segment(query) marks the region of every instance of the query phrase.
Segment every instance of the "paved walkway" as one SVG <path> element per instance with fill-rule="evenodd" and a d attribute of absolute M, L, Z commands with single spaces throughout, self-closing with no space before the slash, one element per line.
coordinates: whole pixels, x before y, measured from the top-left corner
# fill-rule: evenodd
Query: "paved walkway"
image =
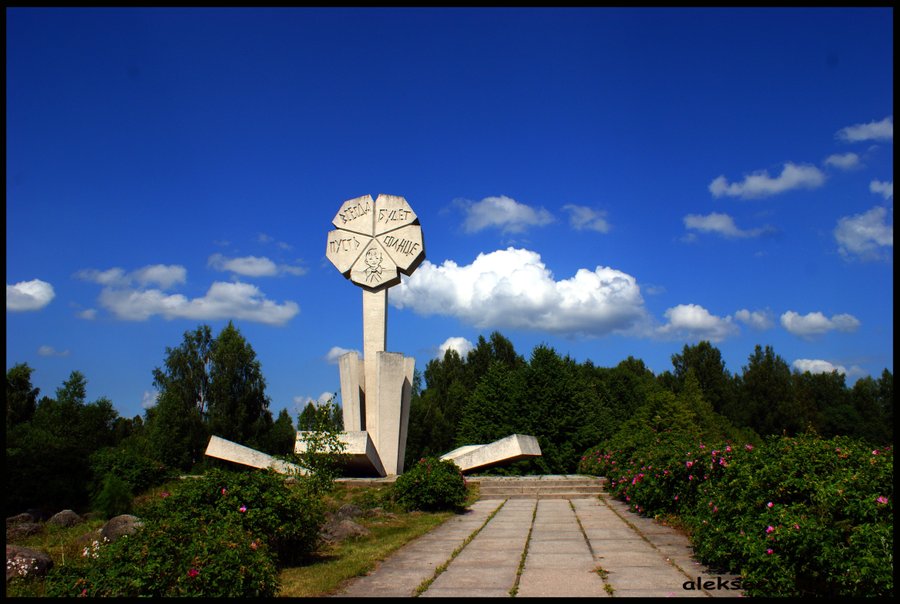
<path fill-rule="evenodd" d="M 598 498 L 478 500 L 464 513 L 399 549 L 369 575 L 351 580 L 338 595 L 357 597 L 488 597 L 563 597 L 568 596 L 601 597 L 716 597 L 741 595 L 733 589 L 721 588 L 736 577 L 712 574 L 693 559 L 687 539 L 675 530 L 629 512 L 625 504 L 603 495 Z M 685 584 L 696 584 L 698 576 L 708 589 L 685 589 Z"/>

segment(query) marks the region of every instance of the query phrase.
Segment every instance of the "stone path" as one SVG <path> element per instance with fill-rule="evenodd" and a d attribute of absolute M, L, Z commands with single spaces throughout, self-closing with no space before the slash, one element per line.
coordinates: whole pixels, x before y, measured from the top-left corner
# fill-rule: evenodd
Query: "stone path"
<path fill-rule="evenodd" d="M 722 587 L 684 589 L 686 583 L 728 584 L 735 576 L 713 574 L 693 559 L 688 540 L 675 530 L 629 512 L 626 505 L 604 495 L 566 499 L 480 499 L 466 511 L 395 552 L 367 576 L 355 578 L 337 596 L 368 597 L 487 597 L 578 597 L 736 597 L 740 592 Z"/>

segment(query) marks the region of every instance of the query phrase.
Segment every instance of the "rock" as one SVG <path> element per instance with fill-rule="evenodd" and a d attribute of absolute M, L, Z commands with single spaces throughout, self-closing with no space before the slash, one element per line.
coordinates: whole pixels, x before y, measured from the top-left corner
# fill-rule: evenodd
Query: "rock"
<path fill-rule="evenodd" d="M 53 566 L 53 562 L 49 555 L 42 551 L 15 545 L 6 545 L 7 562 L 6 581 L 8 582 L 13 578 L 17 576 L 25 577 L 28 576 L 44 576 Z"/>
<path fill-rule="evenodd" d="M 136 532 L 139 528 L 143 526 L 143 522 L 138 517 L 128 514 L 124 514 L 111 518 L 100 530 L 101 538 L 111 543 L 123 536 L 130 535 Z"/>
<path fill-rule="evenodd" d="M 53 524 L 64 527 L 71 527 L 84 521 L 77 513 L 69 509 L 61 511 L 54 515 L 47 521 L 49 524 Z"/>
<path fill-rule="evenodd" d="M 8 528 L 11 525 L 23 523 L 33 523 L 37 520 L 30 512 L 25 512 L 20 514 L 6 518 L 6 524 Z"/>
<path fill-rule="evenodd" d="M 17 540 L 32 535 L 39 533 L 43 530 L 43 525 L 33 522 L 20 522 L 12 525 L 7 525 L 6 532 L 6 539 L 8 542 Z"/>
<path fill-rule="evenodd" d="M 323 526 L 320 532 L 321 537 L 325 540 L 332 543 L 341 541 L 351 537 L 359 537 L 371 534 L 370 530 L 350 519 L 344 519 L 334 518 Z"/>
<path fill-rule="evenodd" d="M 337 519 L 347 519 L 356 517 L 362 515 L 363 511 L 360 507 L 353 504 L 344 504 L 335 512 L 334 517 Z"/>

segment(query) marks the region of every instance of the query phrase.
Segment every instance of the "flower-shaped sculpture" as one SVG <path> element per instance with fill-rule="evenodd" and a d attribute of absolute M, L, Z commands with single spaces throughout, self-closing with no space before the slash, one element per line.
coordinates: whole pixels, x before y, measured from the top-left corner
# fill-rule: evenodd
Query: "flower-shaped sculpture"
<path fill-rule="evenodd" d="M 368 195 L 349 200 L 343 203 L 332 222 L 337 229 L 328 233 L 326 256 L 344 276 L 356 284 L 374 292 L 400 283 L 400 273 L 410 275 L 425 258 L 422 230 L 415 213 L 403 197 L 380 194 L 375 201 Z"/>

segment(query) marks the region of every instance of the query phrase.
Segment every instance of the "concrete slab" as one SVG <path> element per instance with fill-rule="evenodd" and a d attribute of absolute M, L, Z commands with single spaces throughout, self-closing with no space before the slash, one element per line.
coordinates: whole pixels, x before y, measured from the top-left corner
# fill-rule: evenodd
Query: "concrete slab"
<path fill-rule="evenodd" d="M 464 472 L 482 469 L 499 464 L 541 455 L 540 447 L 536 438 L 529 435 L 514 434 L 497 441 L 460 452 L 460 448 L 441 456 L 441 459 L 450 459 Z"/>
<path fill-rule="evenodd" d="M 369 433 L 365 431 L 346 431 L 339 434 L 345 447 L 344 452 L 348 457 L 348 461 L 342 472 L 348 475 L 359 476 L 386 476 L 386 472 L 374 443 L 371 439 Z M 295 453 L 299 454 L 305 452 L 307 444 L 303 437 L 305 431 L 298 431 L 295 443 Z"/>
<path fill-rule="evenodd" d="M 217 436 L 211 437 L 204 455 L 260 469 L 270 468 L 280 473 L 285 474 L 297 473 L 306 474 L 305 470 L 299 466 L 288 463 L 256 450 Z"/>

